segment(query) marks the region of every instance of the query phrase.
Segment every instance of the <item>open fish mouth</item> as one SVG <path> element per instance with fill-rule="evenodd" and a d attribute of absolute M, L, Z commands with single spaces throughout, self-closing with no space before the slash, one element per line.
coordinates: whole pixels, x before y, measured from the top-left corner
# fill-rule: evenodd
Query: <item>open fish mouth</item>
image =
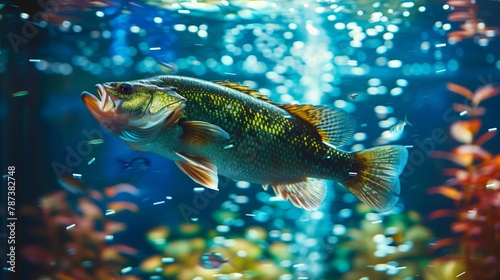
<path fill-rule="evenodd" d="M 110 95 L 108 94 L 106 90 L 102 84 L 97 84 L 96 86 L 98 94 L 99 94 L 99 98 L 92 94 L 86 91 L 82 93 L 81 97 L 83 101 L 88 108 L 93 114 L 98 113 L 106 113 L 116 109 L 119 102 L 121 101 L 117 99 L 116 100 Z"/>
<path fill-rule="evenodd" d="M 124 100 L 116 97 L 108 93 L 105 85 L 97 84 L 98 97 L 86 91 L 82 92 L 81 98 L 93 116 L 107 128 L 116 134 L 125 141 L 138 143 L 146 140 L 160 133 L 171 126 L 180 115 L 185 106 L 185 99 L 181 99 L 177 101 L 167 104 L 164 107 L 153 114 L 150 110 L 152 103 L 150 102 L 147 107 L 142 116 L 134 116 L 121 112 L 120 108 Z"/>

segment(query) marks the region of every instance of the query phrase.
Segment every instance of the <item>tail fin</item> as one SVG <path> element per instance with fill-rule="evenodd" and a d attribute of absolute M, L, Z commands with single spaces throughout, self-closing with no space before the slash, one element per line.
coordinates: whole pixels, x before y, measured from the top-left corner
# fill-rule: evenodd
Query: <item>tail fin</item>
<path fill-rule="evenodd" d="M 399 176 L 403 170 L 408 158 L 408 152 L 406 148 L 402 146 L 389 145 L 380 147 L 373 148 L 358 152 L 354 154 L 358 161 L 360 167 L 356 175 L 341 183 L 359 199 L 372 208 L 381 212 L 390 210 L 397 202 L 399 198 L 400 188 Z"/>

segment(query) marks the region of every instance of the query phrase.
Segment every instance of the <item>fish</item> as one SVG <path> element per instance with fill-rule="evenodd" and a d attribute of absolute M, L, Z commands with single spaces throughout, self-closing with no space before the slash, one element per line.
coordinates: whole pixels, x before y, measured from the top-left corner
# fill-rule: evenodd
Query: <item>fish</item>
<path fill-rule="evenodd" d="M 171 63 L 160 61 L 159 60 L 158 65 L 161 71 L 165 73 L 172 74 L 176 73 L 178 69 L 177 65 L 173 64 L 175 63 Z"/>
<path fill-rule="evenodd" d="M 349 99 L 356 99 L 358 96 L 358 94 L 354 93 L 355 94 L 350 94 L 349 97 Z"/>
<path fill-rule="evenodd" d="M 150 164 L 150 160 L 144 157 L 135 157 L 130 160 L 131 161 L 126 161 L 118 159 L 118 160 L 122 165 L 122 172 L 127 171 L 143 171 L 148 169 Z"/>
<path fill-rule="evenodd" d="M 87 187 L 79 180 L 75 178 L 71 174 L 65 173 L 58 177 L 58 183 L 66 190 L 73 194 L 77 194 L 78 195 L 87 193 L 88 191 Z"/>
<path fill-rule="evenodd" d="M 405 147 L 396 145 L 381 146 L 357 152 L 347 152 L 340 149 L 355 133 L 355 120 L 347 112 L 323 106 L 292 104 L 279 104 L 247 86 L 227 81 L 210 81 L 189 77 L 173 75 L 163 75 L 139 80 L 96 84 L 98 97 L 84 90 L 81 97 L 88 110 L 103 126 L 135 150 L 155 153 L 174 161 L 183 172 L 197 183 L 209 189 L 218 190 L 218 175 L 262 185 L 265 190 L 271 185 L 276 195 L 298 207 L 308 210 L 317 210 L 325 199 L 327 188 L 325 179 L 340 183 L 367 205 L 378 211 L 388 211 L 398 202 L 400 190 L 399 176 L 407 162 L 408 152 Z"/>
<path fill-rule="evenodd" d="M 87 141 L 88 144 L 93 145 L 98 145 L 104 143 L 104 139 L 98 138 L 96 139 L 92 139 Z"/>
<path fill-rule="evenodd" d="M 11 94 L 13 98 L 14 97 L 19 97 L 27 95 L 30 92 L 26 90 L 21 90 L 23 91 L 19 91 Z"/>
<path fill-rule="evenodd" d="M 407 125 L 414 126 L 409 122 L 408 122 L 406 114 L 404 120 L 402 120 L 397 123 L 390 128 L 390 132 L 399 134 L 403 132 L 405 126 Z"/>
<path fill-rule="evenodd" d="M 65 190 L 74 195 L 80 196 L 82 195 L 90 197 L 96 200 L 102 200 L 102 195 L 99 191 L 87 188 L 83 183 L 83 182 L 78 179 L 74 177 L 74 175 L 67 173 L 65 173 L 60 176 L 58 176 L 58 182 Z"/>
<path fill-rule="evenodd" d="M 199 261 L 199 265 L 205 269 L 217 269 L 223 265 L 223 264 L 228 263 L 229 259 L 225 259 L 222 255 L 218 253 L 210 252 L 211 253 L 206 253 L 202 255 Z"/>

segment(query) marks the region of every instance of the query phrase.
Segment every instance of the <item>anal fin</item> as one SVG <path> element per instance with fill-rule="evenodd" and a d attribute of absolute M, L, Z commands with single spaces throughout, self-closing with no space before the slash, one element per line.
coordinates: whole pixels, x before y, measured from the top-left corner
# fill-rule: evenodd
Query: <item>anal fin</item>
<path fill-rule="evenodd" d="M 317 210 L 320 206 L 324 200 L 326 196 L 326 183 L 319 179 L 312 178 L 308 178 L 305 181 L 287 184 L 273 184 L 272 186 L 276 195 L 281 197 L 285 200 L 289 199 L 296 207 L 303 208 L 306 210 Z"/>
<path fill-rule="evenodd" d="M 187 175 L 196 182 L 201 185 L 209 189 L 218 190 L 218 184 L 217 167 L 211 162 L 206 158 L 199 156 L 189 155 L 185 155 L 177 152 L 176 155 L 182 159 L 175 162 L 178 167 Z"/>

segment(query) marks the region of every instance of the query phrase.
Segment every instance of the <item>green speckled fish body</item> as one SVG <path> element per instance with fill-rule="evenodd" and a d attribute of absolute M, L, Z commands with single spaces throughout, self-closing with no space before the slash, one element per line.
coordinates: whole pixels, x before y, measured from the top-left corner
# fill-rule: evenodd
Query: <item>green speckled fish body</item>
<path fill-rule="evenodd" d="M 354 153 L 343 152 L 335 148 L 343 145 L 354 134 L 355 122 L 346 112 L 319 106 L 277 104 L 245 86 L 228 82 L 212 82 L 181 76 L 159 76 L 145 80 L 106 83 L 97 85 L 101 100 L 85 92 L 81 95 L 83 100 L 93 115 L 111 131 L 135 149 L 153 152 L 175 161 L 179 168 L 197 182 L 209 188 L 217 189 L 217 174 L 240 180 L 272 186 L 276 194 L 298 206 L 307 209 L 317 209 L 325 197 L 326 185 L 321 179 L 335 180 L 341 183 L 363 201 L 373 208 L 382 211 L 390 209 L 397 201 L 399 193 L 399 176 L 407 160 L 407 150 L 400 146 L 385 146 Z"/>

